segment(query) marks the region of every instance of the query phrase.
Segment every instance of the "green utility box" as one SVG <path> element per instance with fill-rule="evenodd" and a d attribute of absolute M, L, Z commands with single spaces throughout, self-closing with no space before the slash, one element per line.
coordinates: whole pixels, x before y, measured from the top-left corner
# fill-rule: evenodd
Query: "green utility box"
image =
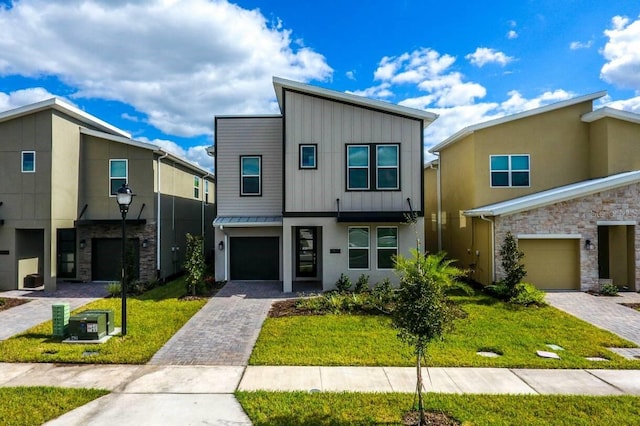
<path fill-rule="evenodd" d="M 70 316 L 70 308 L 69 304 L 56 304 L 52 306 L 52 320 L 53 336 L 58 337 L 65 338 L 68 334 L 68 328 Z"/>
<path fill-rule="evenodd" d="M 88 314 L 83 312 L 77 315 L 71 316 L 69 322 L 69 335 L 71 340 L 98 340 L 107 335 L 106 320 L 106 313 L 90 313 Z"/>
<path fill-rule="evenodd" d="M 102 310 L 87 310 L 82 312 L 81 314 L 106 314 L 106 326 L 107 334 L 111 334 L 114 333 L 115 326 L 114 325 L 114 311 L 111 309 L 106 309 Z"/>

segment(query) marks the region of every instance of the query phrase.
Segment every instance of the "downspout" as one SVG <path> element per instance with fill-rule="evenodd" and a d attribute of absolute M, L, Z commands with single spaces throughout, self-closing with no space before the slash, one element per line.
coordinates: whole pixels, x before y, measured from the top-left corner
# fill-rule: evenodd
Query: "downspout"
<path fill-rule="evenodd" d="M 440 152 L 432 154 L 438 156 L 438 165 L 436 169 L 436 177 L 437 175 L 436 184 L 437 208 L 437 215 L 436 219 L 437 223 L 437 236 L 438 252 L 441 252 L 443 250 L 442 245 L 442 209 L 441 186 L 441 171 Z M 433 162 L 429 167 L 433 168 Z"/>
<path fill-rule="evenodd" d="M 161 160 L 167 157 L 170 153 L 165 152 L 164 155 L 158 157 L 157 162 L 157 214 L 156 218 L 157 226 L 157 234 L 156 253 L 157 275 L 159 279 L 161 272 Z"/>
<path fill-rule="evenodd" d="M 496 282 L 495 269 L 495 240 L 494 225 L 494 221 L 485 217 L 484 215 L 480 215 L 481 220 L 489 222 L 491 227 L 491 257 L 489 258 L 491 261 L 491 276 L 492 282 Z"/>

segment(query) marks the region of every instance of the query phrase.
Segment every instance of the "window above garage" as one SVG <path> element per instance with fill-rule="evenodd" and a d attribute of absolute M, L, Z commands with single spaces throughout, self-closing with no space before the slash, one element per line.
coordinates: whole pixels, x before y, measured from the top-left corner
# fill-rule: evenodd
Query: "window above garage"
<path fill-rule="evenodd" d="M 530 158 L 528 154 L 520 154 L 516 155 L 490 155 L 490 184 L 492 188 L 507 187 L 530 187 Z"/>

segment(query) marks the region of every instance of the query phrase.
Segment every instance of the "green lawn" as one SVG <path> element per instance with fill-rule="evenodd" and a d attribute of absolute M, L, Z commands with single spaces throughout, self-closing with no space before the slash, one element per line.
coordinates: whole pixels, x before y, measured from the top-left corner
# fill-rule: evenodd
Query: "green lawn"
<path fill-rule="evenodd" d="M 185 293 L 184 279 L 180 279 L 150 291 L 138 297 L 128 298 L 127 309 L 127 337 L 114 337 L 104 344 L 73 344 L 61 343 L 61 339 L 52 337 L 52 322 L 48 321 L 30 329 L 23 334 L 4 341 L 0 342 L 0 362 L 43 362 L 145 364 L 208 300 L 203 299 L 184 301 L 177 299 Z M 78 311 L 89 309 L 114 309 L 116 327 L 121 326 L 121 300 L 117 298 L 108 298 L 96 301 L 79 309 Z"/>
<path fill-rule="evenodd" d="M 428 409 L 445 413 L 466 425 L 520 425 L 589 426 L 630 425 L 637 424 L 640 417 L 640 397 L 627 396 L 605 397 L 526 395 L 521 396 L 507 395 L 458 395 L 428 393 L 424 401 Z M 284 426 L 305 425 L 364 425 L 401 424 L 402 415 L 411 409 L 414 395 L 393 393 L 388 394 L 356 393 L 318 393 L 294 392 L 288 393 L 259 391 L 255 392 L 236 392 L 236 396 L 254 425 Z"/>
<path fill-rule="evenodd" d="M 627 360 L 607 350 L 606 347 L 634 347 L 633 344 L 551 307 L 535 308 L 514 307 L 485 295 L 452 297 L 469 316 L 455 320 L 455 331 L 445 336 L 444 342 L 437 342 L 430 346 L 428 364 L 434 366 L 500 367 L 525 368 L 609 368 L 640 369 L 640 362 Z M 279 318 L 268 318 L 265 322 L 250 360 L 251 365 L 332 365 L 413 366 L 410 349 L 399 341 L 388 317 L 360 315 L 323 315 L 319 316 L 295 316 Z M 556 344 L 566 349 L 558 352 L 562 359 L 558 360 L 539 358 L 535 350 L 551 351 L 545 344 Z M 485 358 L 475 354 L 482 350 L 491 350 L 503 355 L 498 358 Z M 606 357 L 608 362 L 587 361 L 584 357 Z"/>
<path fill-rule="evenodd" d="M 21 426 L 42 424 L 93 400 L 109 393 L 105 390 L 91 389 L 76 389 L 45 387 L 10 387 L 4 388 L 0 387 L 0 424 L 4 426 Z"/>

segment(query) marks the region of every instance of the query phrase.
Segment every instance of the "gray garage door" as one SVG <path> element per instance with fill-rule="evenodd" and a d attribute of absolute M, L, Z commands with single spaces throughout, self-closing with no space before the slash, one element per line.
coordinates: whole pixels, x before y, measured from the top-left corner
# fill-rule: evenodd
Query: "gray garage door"
<path fill-rule="evenodd" d="M 279 237 L 232 237 L 230 240 L 230 276 L 231 280 L 279 280 Z"/>
<path fill-rule="evenodd" d="M 92 281 L 120 281 L 122 272 L 122 240 L 118 238 L 94 238 L 92 241 Z M 137 279 L 139 275 L 139 241 L 136 237 L 135 239 L 128 239 L 129 248 L 128 259 L 132 264 L 133 277 L 128 277 L 127 282 L 133 279 Z"/>

